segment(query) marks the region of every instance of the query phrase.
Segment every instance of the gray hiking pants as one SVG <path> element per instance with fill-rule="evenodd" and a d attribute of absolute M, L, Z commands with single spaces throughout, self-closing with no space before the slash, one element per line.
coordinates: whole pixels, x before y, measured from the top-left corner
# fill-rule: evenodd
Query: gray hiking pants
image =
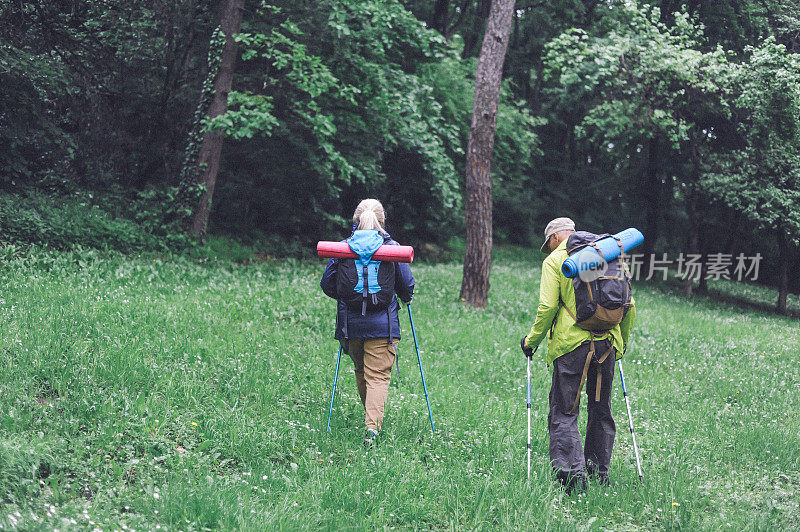
<path fill-rule="evenodd" d="M 583 371 L 590 348 L 589 341 L 570 352 L 553 361 L 552 383 L 549 398 L 550 409 L 548 419 L 550 442 L 550 460 L 558 478 L 563 481 L 572 476 L 585 476 L 587 467 L 601 476 L 608 476 L 616 429 L 610 406 L 611 393 L 616 352 L 612 351 L 600 366 L 597 361 L 612 345 L 611 340 L 594 341 L 595 349 L 594 359 L 588 369 L 585 387 L 588 398 L 588 418 L 586 432 L 585 446 L 581 446 L 579 430 L 577 426 L 579 407 L 572 411 L 580 385 Z M 595 401 L 598 369 L 602 376 L 599 401 Z"/>

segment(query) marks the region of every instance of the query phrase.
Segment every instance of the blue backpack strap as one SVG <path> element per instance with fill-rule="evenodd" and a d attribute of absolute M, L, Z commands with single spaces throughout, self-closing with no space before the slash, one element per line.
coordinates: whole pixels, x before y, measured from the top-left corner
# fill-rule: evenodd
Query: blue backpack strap
<path fill-rule="evenodd" d="M 361 314 L 365 316 L 370 295 L 370 287 L 377 293 L 380 289 L 378 282 L 378 270 L 381 262 L 373 260 L 373 253 L 384 243 L 384 239 L 377 230 L 356 230 L 347 242 L 351 249 L 357 256 L 355 260 L 357 274 L 359 278 L 355 289 L 356 293 L 361 293 Z M 372 302 L 374 306 L 378 303 L 377 295 L 372 294 Z"/>
<path fill-rule="evenodd" d="M 364 264 L 363 269 L 363 281 L 362 304 L 362 311 L 361 313 L 363 317 L 366 313 L 367 300 L 369 291 L 369 281 L 368 268 L 369 262 L 369 258 Z"/>

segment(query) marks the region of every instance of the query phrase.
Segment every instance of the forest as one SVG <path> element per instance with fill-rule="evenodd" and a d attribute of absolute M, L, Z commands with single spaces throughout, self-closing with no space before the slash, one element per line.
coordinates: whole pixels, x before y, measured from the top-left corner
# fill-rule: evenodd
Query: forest
<path fill-rule="evenodd" d="M 76 245 L 133 252 L 151 249 L 183 249 L 208 233 L 233 238 L 272 256 L 309 254 L 316 240 L 341 238 L 357 201 L 365 197 L 379 197 L 387 207 L 392 235 L 433 259 L 456 256 L 463 249 L 465 164 L 477 60 L 491 6 L 490 0 L 328 0 L 195 2 L 187 0 L 1 1 L 0 17 L 0 240 L 68 249 Z M 762 255 L 758 281 L 779 289 L 778 310 L 786 312 L 786 294 L 800 292 L 800 280 L 789 273 L 797 263 L 800 214 L 800 7 L 792 0 L 735 0 L 638 2 L 629 0 L 516 1 L 503 74 L 491 171 L 494 243 L 539 247 L 543 225 L 554 216 L 571 216 L 584 229 L 601 232 L 633 226 L 645 232 L 644 257 L 685 254 Z M 706 290 L 705 275 L 684 289 L 685 294 Z M 214 167 L 215 182 L 198 181 L 198 174 Z M 200 146 L 209 135 L 216 139 L 210 152 Z"/>
<path fill-rule="evenodd" d="M 0 530 L 800 530 L 800 270 L 800 3 L 793 0 L 155 0 L 0 0 Z M 610 250 L 584 278 L 573 239 Z M 359 260 L 323 260 L 314 250 L 320 240 Z M 624 243 L 572 231 L 635 235 Z"/>

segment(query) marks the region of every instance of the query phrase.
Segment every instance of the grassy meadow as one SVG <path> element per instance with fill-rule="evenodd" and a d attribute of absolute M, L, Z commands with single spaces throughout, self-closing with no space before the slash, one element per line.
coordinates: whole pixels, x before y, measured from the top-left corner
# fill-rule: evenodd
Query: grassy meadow
<path fill-rule="evenodd" d="M 375 529 L 446 529 L 631 530 L 638 529 L 787 530 L 800 528 L 800 333 L 797 320 L 703 298 L 686 301 L 666 286 L 641 282 L 636 287 L 637 321 L 624 365 L 646 480 L 639 485 L 618 374 L 612 402 L 618 427 L 610 488 L 592 484 L 584 495 L 566 496 L 551 480 L 546 419 L 550 375 L 541 356 L 532 367 L 533 475 L 525 481 L 525 364 L 517 343 L 533 322 L 537 303 L 540 255 L 516 250 L 498 250 L 492 274 L 491 304 L 485 311 L 468 310 L 458 300 L 460 264 L 414 264 L 417 288 L 413 311 L 438 433 L 431 435 L 407 314 L 400 316 L 405 333 L 399 348 L 400 379 L 394 373 L 380 448 L 369 452 L 362 450 L 363 416 L 349 359 L 343 357 L 330 435 L 325 430 L 337 345 L 333 340 L 334 303 L 319 290 L 322 261 L 270 260 L 248 263 L 170 256 L 131 257 L 88 251 L 64 253 L 0 247 L 0 529 L 38 530 Z"/>

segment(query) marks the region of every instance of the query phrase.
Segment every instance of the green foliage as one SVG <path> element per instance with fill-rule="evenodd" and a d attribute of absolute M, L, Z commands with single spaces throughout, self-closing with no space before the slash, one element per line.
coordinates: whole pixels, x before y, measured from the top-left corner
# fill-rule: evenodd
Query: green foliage
<path fill-rule="evenodd" d="M 57 98 L 67 93 L 70 79 L 64 64 L 56 57 L 38 53 L 18 47 L 11 43 L 0 41 L 0 108 L 2 112 L 0 119 L 0 165 L 3 169 L 0 179 L 0 186 L 7 185 L 13 180 L 29 179 L 36 173 L 56 165 L 63 159 L 69 160 L 74 156 L 75 143 L 62 129 L 65 121 L 57 116 L 52 109 Z"/>
<path fill-rule="evenodd" d="M 776 230 L 795 241 L 800 239 L 800 144 L 800 56 L 788 53 L 783 45 L 777 44 L 774 39 L 768 39 L 759 47 L 746 50 L 751 57 L 736 70 L 735 85 L 739 94 L 735 101 L 739 132 L 745 146 L 720 155 L 714 168 L 705 178 L 704 182 L 718 200 L 731 208 L 744 214 L 752 225 L 763 230 Z"/>
<path fill-rule="evenodd" d="M 229 148 L 224 166 L 233 170 L 220 185 L 216 204 L 219 228 L 240 225 L 242 211 L 252 220 L 275 220 L 262 228 L 269 232 L 297 234 L 292 228 L 303 226 L 310 239 L 340 231 L 358 200 L 371 195 L 384 199 L 389 209 L 389 229 L 398 238 L 413 242 L 444 242 L 460 226 L 464 155 L 471 113 L 474 61 L 461 59 L 437 34 L 423 27 L 416 18 L 396 1 L 329 3 L 324 10 L 318 5 L 264 6 L 263 18 L 249 21 L 238 39 L 244 60 L 229 111 L 210 124 L 231 137 L 242 140 L 264 135 L 267 140 Z M 513 200 L 532 178 L 538 142 L 534 129 L 541 123 L 505 88 L 501 105 L 494 167 L 501 208 Z M 500 231 L 525 242 L 528 233 L 513 229 L 525 209 L 508 207 L 518 213 L 501 219 Z M 308 220 L 301 205 L 311 205 L 315 219 Z M 253 157 L 254 146 L 263 146 L 263 155 Z M 288 195 L 294 198 L 293 204 L 283 201 Z"/>
<path fill-rule="evenodd" d="M 498 254 L 488 308 L 481 313 L 466 309 L 457 301 L 461 264 L 413 265 L 418 282 L 413 312 L 438 433 L 431 435 L 407 317 L 402 315 L 403 337 L 399 347 L 400 377 L 393 371 L 381 445 L 369 454 L 361 446 L 363 416 L 349 360 L 342 360 L 330 435 L 325 430 L 337 344 L 332 340 L 335 304 L 319 292 L 322 261 L 266 261 L 247 264 L 154 255 L 131 257 L 88 250 L 67 253 L 0 247 L 4 286 L 0 298 L 0 526 L 4 529 L 294 529 L 589 529 L 797 529 L 800 486 L 797 354 L 800 338 L 795 320 L 700 299 L 689 301 L 649 285 L 636 286 L 637 323 L 623 364 L 646 478 L 643 486 L 638 480 L 620 385 L 615 375 L 612 405 L 618 428 L 608 489 L 592 482 L 586 495 L 568 497 L 554 485 L 548 457 L 547 398 L 551 378 L 539 353 L 532 364 L 532 479 L 525 481 L 525 366 L 517 341 L 534 319 L 539 277 L 539 252 L 502 248 Z M 775 296 L 758 289 L 747 296 L 768 301 Z"/>
<path fill-rule="evenodd" d="M 229 111 L 212 119 L 206 119 L 204 129 L 215 131 L 235 139 L 252 138 L 257 134 L 269 135 L 274 127 L 279 123 L 272 113 L 274 108 L 271 97 L 262 95 L 251 95 L 232 91 L 228 96 Z"/>
<path fill-rule="evenodd" d="M 639 7 L 633 4 L 622 4 L 618 8 L 616 25 L 602 36 L 590 37 L 584 30 L 576 29 L 561 35 L 547 46 L 546 74 L 558 80 L 563 99 L 570 98 L 587 106 L 587 112 L 579 129 L 580 134 L 591 135 L 593 141 L 600 144 L 616 143 L 624 150 L 653 136 L 660 136 L 677 151 L 686 146 L 690 131 L 728 117 L 726 91 L 730 83 L 732 69 L 721 47 L 709 52 L 700 51 L 698 37 L 702 30 L 684 13 L 675 14 L 675 25 L 669 28 L 660 22 L 660 12 L 656 9 Z"/>
<path fill-rule="evenodd" d="M 68 195 L 54 194 L 45 194 L 35 189 L 28 189 L 12 194 L 0 194 L 0 241 L 23 244 L 36 244 L 58 249 L 93 248 L 119 250 L 125 252 L 148 250 L 181 249 L 189 243 L 187 239 L 175 225 L 163 225 L 159 209 L 161 203 L 145 195 L 139 198 L 133 198 L 110 194 L 96 195 L 91 193 L 76 191 Z"/>
<path fill-rule="evenodd" d="M 762 41 L 771 36 L 789 48 L 794 47 L 798 52 L 800 21 L 800 6 L 792 0 L 714 0 L 699 2 L 684 0 L 662 0 L 649 3 L 660 7 L 665 14 L 687 10 L 705 25 L 702 40 L 705 48 L 712 49 L 719 45 L 738 54 L 743 53 L 746 47 Z"/>
<path fill-rule="evenodd" d="M 45 170 L 55 171 L 93 189 L 101 189 L 111 183 L 140 188 L 151 183 L 177 182 L 186 134 L 202 79 L 202 66 L 209 35 L 210 5 L 182 0 L 175 2 L 151 2 L 143 5 L 115 0 L 101 3 L 18 2 L 0 1 L 0 76 L 0 101 L 4 115 L 0 123 L 0 139 L 15 149 L 0 149 L 0 157 L 12 156 L 16 161 L 10 168 L 19 176 L 24 167 L 30 171 L 22 177 L 34 183 Z"/>
<path fill-rule="evenodd" d="M 255 176 L 233 175 L 231 187 L 222 184 L 217 205 L 223 226 L 237 210 L 229 206 L 245 200 L 252 218 L 261 218 L 261 212 L 270 212 L 278 223 L 264 229 L 286 233 L 286 226 L 304 223 L 316 234 L 338 230 L 339 221 L 350 215 L 356 196 L 398 196 L 409 184 L 414 192 L 430 195 L 431 201 L 420 204 L 413 198 L 394 198 L 394 225 L 405 235 L 436 239 L 441 227 L 454 224 L 460 204 L 459 178 L 453 159 L 461 151 L 460 126 L 449 122 L 426 74 L 428 66 L 452 56 L 439 35 L 423 27 L 414 16 L 394 0 L 368 2 L 335 2 L 276 6 L 265 4 L 256 18 L 248 21 L 238 37 L 243 61 L 229 111 L 207 125 L 235 139 L 249 139 L 259 135 L 268 137 L 263 147 L 274 164 L 260 165 Z M 255 199 L 229 196 L 243 190 L 244 179 L 257 182 L 259 193 Z M 296 206 L 312 204 L 318 217 L 310 223 L 294 218 L 303 213 Z M 243 144 L 241 153 L 226 154 L 226 168 L 253 148 Z M 281 199 L 291 194 L 296 201 L 287 203 Z M 322 212 L 335 214 L 330 220 Z"/>
<path fill-rule="evenodd" d="M 348 233 L 353 207 L 364 197 L 379 197 L 388 209 L 388 230 L 401 241 L 438 250 L 463 234 L 464 151 L 469 133 L 475 65 L 490 4 L 489 0 L 252 1 L 245 10 L 228 113 L 209 121 L 206 115 L 224 39 L 216 27 L 213 5 L 188 0 L 147 2 L 0 2 L 0 188 L 32 190 L 30 197 L 7 202 L 6 225 L 15 228 L 15 241 L 45 242 L 51 234 L 57 247 L 92 240 L 75 229 L 59 229 L 57 212 L 79 212 L 86 196 L 115 198 L 91 226 L 99 248 L 144 249 L 183 246 L 176 231 L 204 189 L 197 181 L 196 158 L 203 132 L 213 129 L 226 135 L 211 216 L 211 232 L 229 235 L 264 253 L 302 255 L 318 240 Z M 784 232 L 797 239 L 797 148 L 794 53 L 800 52 L 800 7 L 792 0 L 631 1 L 517 0 L 505 69 L 492 169 L 495 241 L 539 246 L 541 228 L 554 216 L 571 215 L 581 227 L 598 231 L 642 227 L 653 251 L 686 251 L 691 191 L 699 191 L 698 207 L 705 221 L 700 240 L 705 252 L 726 251 L 734 245 L 765 256 L 765 281 L 775 277 L 774 248 L 759 232 L 785 220 Z M 28 212 L 43 201 L 55 192 L 53 220 L 42 222 Z M 740 234 L 731 244 L 730 218 Z"/>
<path fill-rule="evenodd" d="M 295 123 L 312 134 L 316 142 L 323 166 L 327 173 L 348 176 L 355 170 L 336 149 L 333 143 L 337 130 L 332 116 L 324 112 L 319 103 L 320 96 L 329 95 L 337 105 L 356 105 L 352 95 L 359 90 L 341 84 L 319 57 L 309 54 L 306 45 L 296 40 L 303 37 L 301 30 L 291 22 L 286 21 L 266 34 L 241 33 L 235 37 L 242 50 L 242 59 L 246 61 L 257 60 L 273 71 L 262 78 L 263 88 L 290 100 L 293 104 L 288 108 L 290 116 L 281 117 L 284 122 Z M 281 120 L 274 115 L 274 96 L 267 94 L 234 91 L 229 96 L 230 110 L 206 124 L 207 129 L 218 131 L 236 139 L 251 138 L 258 133 L 268 137 Z"/>
<path fill-rule="evenodd" d="M 541 177 L 537 171 L 537 164 L 542 155 L 539 139 L 536 130 L 545 123 L 545 119 L 532 116 L 524 101 L 507 101 L 512 96 L 507 88 L 502 94 L 503 101 L 498 110 L 497 136 L 492 166 L 493 181 L 494 235 L 502 242 L 509 242 L 524 245 L 535 243 L 539 241 L 541 229 L 531 222 L 532 211 L 541 209 L 541 204 L 535 193 L 538 188 Z"/>

